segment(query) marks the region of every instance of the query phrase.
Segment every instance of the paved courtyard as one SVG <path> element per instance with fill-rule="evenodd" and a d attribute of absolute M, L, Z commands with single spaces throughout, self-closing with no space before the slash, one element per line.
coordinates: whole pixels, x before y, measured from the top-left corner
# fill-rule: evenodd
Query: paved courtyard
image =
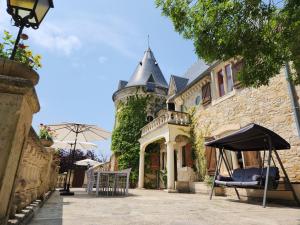
<path fill-rule="evenodd" d="M 258 204 L 251 204 L 237 201 L 232 198 L 220 197 L 216 197 L 210 202 L 207 195 L 191 194 L 167 193 L 163 191 L 147 190 L 130 190 L 131 195 L 127 197 L 109 198 L 104 198 L 91 196 L 85 193 L 83 189 L 76 189 L 76 196 L 61 197 L 56 191 L 32 220 L 31 225 L 116 225 L 224 225 L 237 225 L 241 224 L 246 225 L 300 225 L 300 209 L 296 208 L 279 205 L 271 205 L 264 209 Z"/>

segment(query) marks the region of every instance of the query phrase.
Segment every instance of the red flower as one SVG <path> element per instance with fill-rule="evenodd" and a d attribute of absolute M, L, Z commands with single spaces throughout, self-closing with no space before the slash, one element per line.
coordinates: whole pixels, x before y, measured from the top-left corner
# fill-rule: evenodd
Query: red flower
<path fill-rule="evenodd" d="M 23 44 L 19 44 L 18 47 L 22 49 L 25 49 L 27 47 Z"/>

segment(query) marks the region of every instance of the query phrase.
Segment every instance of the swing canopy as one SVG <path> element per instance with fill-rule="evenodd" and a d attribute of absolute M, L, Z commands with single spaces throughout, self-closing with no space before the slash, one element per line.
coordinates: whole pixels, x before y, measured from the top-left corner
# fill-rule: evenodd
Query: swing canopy
<path fill-rule="evenodd" d="M 270 148 L 269 141 L 271 142 L 271 148 L 278 150 L 283 150 L 290 149 L 290 144 L 280 136 L 274 132 L 266 128 L 256 124 L 252 123 L 229 135 L 219 139 L 206 143 L 206 147 L 207 146 L 234 151 L 258 151 L 265 150 Z"/>

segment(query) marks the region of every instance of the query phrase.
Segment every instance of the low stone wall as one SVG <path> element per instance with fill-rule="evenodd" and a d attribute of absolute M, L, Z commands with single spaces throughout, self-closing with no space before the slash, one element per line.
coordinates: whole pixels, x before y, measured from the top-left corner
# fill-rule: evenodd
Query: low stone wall
<path fill-rule="evenodd" d="M 27 144 L 23 152 L 20 163 L 17 176 L 13 201 L 10 212 L 10 217 L 13 218 L 16 213 L 21 211 L 24 208 L 29 205 L 34 201 L 38 199 L 43 200 L 46 193 L 52 190 L 55 190 L 57 179 L 59 169 L 57 160 L 55 156 L 55 152 L 53 148 L 43 146 L 35 131 L 31 128 L 28 139 Z"/>

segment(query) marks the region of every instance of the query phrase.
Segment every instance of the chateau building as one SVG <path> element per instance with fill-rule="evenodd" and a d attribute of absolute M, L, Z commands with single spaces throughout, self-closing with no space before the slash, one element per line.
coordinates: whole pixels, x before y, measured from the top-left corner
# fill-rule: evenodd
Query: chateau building
<path fill-rule="evenodd" d="M 210 140 L 219 138 L 231 133 L 250 123 L 256 123 L 274 131 L 287 140 L 291 145 L 291 149 L 287 151 L 279 151 L 280 156 L 298 195 L 300 195 L 300 148 L 298 108 L 299 102 L 298 96 L 300 91 L 299 87 L 294 88 L 288 81 L 284 67 L 278 75 L 271 79 L 269 85 L 256 88 L 246 88 L 241 86 L 237 79 L 237 75 L 242 66 L 241 62 L 234 59 L 223 62 L 216 62 L 211 65 L 206 65 L 200 61 L 193 65 L 183 77 L 172 75 L 168 86 L 150 49 L 148 49 L 134 74 L 128 82 L 120 81 L 118 90 L 113 96 L 115 103 L 135 93 L 144 94 L 152 92 L 161 102 L 148 110 L 148 124 L 142 130 L 140 141 L 139 181 L 138 184 L 139 188 L 165 188 L 171 191 L 189 190 L 200 179 L 199 170 L 203 172 L 197 162 L 197 154 L 205 151 L 205 174 L 213 176 L 216 165 L 216 149 L 206 148 L 204 142 Z M 229 161 L 231 169 L 240 168 L 248 168 L 262 166 L 262 156 L 256 152 L 232 152 L 226 151 L 226 156 Z M 145 159 L 148 152 L 150 156 L 150 165 L 146 165 Z M 247 197 L 258 193 L 246 191 Z M 196 142 L 196 153 L 192 149 L 193 141 Z M 283 198 L 289 198 L 290 194 L 283 193 Z M 193 118 L 191 122 L 191 113 Z"/>

